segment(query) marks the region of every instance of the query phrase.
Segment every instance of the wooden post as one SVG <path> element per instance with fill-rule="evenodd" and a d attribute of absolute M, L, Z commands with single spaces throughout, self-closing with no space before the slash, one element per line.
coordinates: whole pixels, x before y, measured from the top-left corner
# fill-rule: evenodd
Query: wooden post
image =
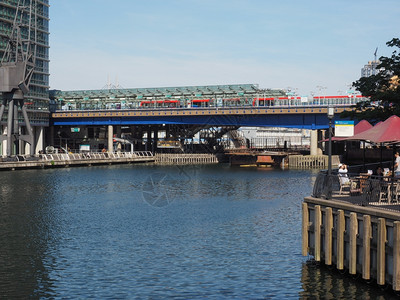
<path fill-rule="evenodd" d="M 316 205 L 315 207 L 314 214 L 314 231 L 315 243 L 314 248 L 315 246 L 314 253 L 314 258 L 317 262 L 321 261 L 321 224 L 322 218 L 321 213 L 321 209 L 320 205 Z"/>
<path fill-rule="evenodd" d="M 393 224 L 393 279 L 392 286 L 394 291 L 399 291 L 400 289 L 400 222 L 396 220 Z"/>
<path fill-rule="evenodd" d="M 308 248 L 309 238 L 308 234 L 309 224 L 309 217 L 308 204 L 304 202 L 302 204 L 302 254 L 303 256 L 307 256 L 308 254 Z"/>
<path fill-rule="evenodd" d="M 338 210 L 337 223 L 337 269 L 342 270 L 343 270 L 344 266 L 344 240 L 345 224 L 345 220 L 344 211 L 340 209 Z"/>
<path fill-rule="evenodd" d="M 364 215 L 363 218 L 363 253 L 362 274 L 362 278 L 366 280 L 370 280 L 370 274 L 371 254 L 371 241 L 372 235 L 371 220 L 371 216 L 369 215 Z"/>
<path fill-rule="evenodd" d="M 358 226 L 357 213 L 351 212 L 350 215 L 350 229 L 349 240 L 350 238 L 349 245 L 349 274 L 356 274 L 357 270 L 356 271 L 357 255 L 357 242 Z"/>
<path fill-rule="evenodd" d="M 331 206 L 326 208 L 325 219 L 325 264 L 327 265 L 331 265 L 332 263 L 332 239 L 333 219 L 332 210 Z"/>
<path fill-rule="evenodd" d="M 379 218 L 378 220 L 378 224 L 377 245 L 377 284 L 382 285 L 386 284 L 385 283 L 385 256 L 386 234 L 386 222 L 384 218 Z"/>

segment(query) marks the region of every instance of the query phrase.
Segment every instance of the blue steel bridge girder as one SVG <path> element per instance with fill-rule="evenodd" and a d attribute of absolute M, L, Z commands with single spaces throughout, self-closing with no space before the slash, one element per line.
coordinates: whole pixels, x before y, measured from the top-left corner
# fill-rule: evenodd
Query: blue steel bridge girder
<path fill-rule="evenodd" d="M 326 114 L 282 114 L 260 115 L 238 115 L 223 115 L 169 116 L 147 116 L 133 117 L 129 116 L 125 117 L 109 117 L 105 118 L 99 117 L 95 117 L 53 118 L 53 125 L 78 126 L 88 125 L 91 126 L 118 125 L 157 125 L 166 124 L 189 125 L 235 126 L 242 127 L 279 127 L 309 129 L 328 129 L 328 120 Z M 338 113 L 334 120 L 340 119 Z"/>

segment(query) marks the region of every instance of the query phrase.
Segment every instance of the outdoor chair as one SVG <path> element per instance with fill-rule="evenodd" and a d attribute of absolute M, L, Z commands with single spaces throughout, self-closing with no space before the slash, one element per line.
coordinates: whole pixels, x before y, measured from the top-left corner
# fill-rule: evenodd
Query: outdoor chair
<path fill-rule="evenodd" d="M 393 182 L 392 193 L 391 201 L 394 202 L 399 203 L 400 195 L 400 182 L 395 182 L 394 184 Z"/>
<path fill-rule="evenodd" d="M 355 195 L 362 194 L 366 189 L 367 182 L 369 178 L 370 175 L 366 173 L 364 174 L 360 174 L 360 176 L 356 178 L 355 177 L 350 186 L 350 193 L 351 195 Z"/>
<path fill-rule="evenodd" d="M 339 174 L 338 173 L 339 185 L 340 183 L 339 195 L 342 195 L 342 191 L 343 193 L 345 189 L 348 189 L 348 193 L 350 193 L 351 188 L 352 184 L 352 182 L 348 177 L 343 177 L 343 175 Z M 343 180 L 345 178 L 347 179 L 347 181 Z"/>

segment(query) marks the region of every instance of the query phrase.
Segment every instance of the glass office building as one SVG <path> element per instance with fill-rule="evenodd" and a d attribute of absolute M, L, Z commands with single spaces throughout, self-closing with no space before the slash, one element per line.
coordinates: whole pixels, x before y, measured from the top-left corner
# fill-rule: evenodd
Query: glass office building
<path fill-rule="evenodd" d="M 49 126 L 49 25 L 49 0 L 0 0 L 0 60 L 2 59 L 6 49 L 15 19 L 21 20 L 22 25 L 21 28 L 21 36 L 22 40 L 28 38 L 28 24 L 30 27 L 30 40 L 36 45 L 35 64 L 34 72 L 31 80 L 29 93 L 26 95 L 25 102 L 26 107 L 31 125 L 34 130 L 35 139 L 37 145 L 43 144 L 42 139 L 44 128 Z M 1 121 L 2 130 L 3 135 L 7 125 L 7 114 L 5 113 Z M 26 13 L 21 16 L 21 12 L 25 8 L 27 12 L 33 10 L 33 14 L 29 23 L 29 14 Z M 18 118 L 23 125 L 23 118 L 21 112 Z"/>

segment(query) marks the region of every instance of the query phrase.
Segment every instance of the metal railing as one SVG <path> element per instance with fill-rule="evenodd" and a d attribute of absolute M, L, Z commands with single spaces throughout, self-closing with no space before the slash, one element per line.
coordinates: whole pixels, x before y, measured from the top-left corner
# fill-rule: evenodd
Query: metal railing
<path fill-rule="evenodd" d="M 92 160 L 90 159 L 96 160 L 117 159 L 136 158 L 153 157 L 152 152 L 148 151 L 136 151 L 134 152 L 114 152 L 110 153 L 106 152 L 99 152 L 77 153 L 69 153 L 41 154 L 39 155 L 40 159 L 47 161 L 57 161 L 80 160 Z"/>
<path fill-rule="evenodd" d="M 327 171 L 325 170 L 319 173 L 315 182 L 312 196 L 316 198 L 320 198 L 332 200 L 337 200 L 349 202 L 353 204 L 364 206 L 390 206 L 393 208 L 400 209 L 400 178 L 389 175 L 387 176 L 379 176 L 367 173 L 348 173 L 345 175 L 340 174 L 336 171 L 332 171 L 331 175 L 328 175 Z M 399 208 L 395 208 L 397 204 Z"/>

